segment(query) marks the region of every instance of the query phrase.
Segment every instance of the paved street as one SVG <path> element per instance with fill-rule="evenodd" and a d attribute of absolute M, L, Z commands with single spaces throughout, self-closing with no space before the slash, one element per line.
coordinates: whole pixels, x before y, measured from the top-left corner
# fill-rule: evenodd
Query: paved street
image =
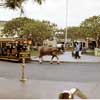
<path fill-rule="evenodd" d="M 45 98 L 52 99 L 57 99 L 59 93 L 66 89 L 70 89 L 74 87 L 78 88 L 86 95 L 91 99 L 95 98 L 96 99 L 100 98 L 99 91 L 100 93 L 100 83 L 99 85 L 100 79 L 100 63 L 78 63 L 63 63 L 59 64 L 53 63 L 55 64 L 49 64 L 49 62 L 45 62 L 42 64 L 37 63 L 39 62 L 35 62 L 27 63 L 25 66 L 25 78 L 28 80 L 24 83 L 20 82 L 21 76 L 21 63 L 17 63 L 11 62 L 0 61 L 0 99 L 22 99 L 31 99 L 29 98 L 36 99 L 47 99 Z"/>
<path fill-rule="evenodd" d="M 76 81 L 80 82 L 89 81 L 100 81 L 100 77 L 97 76 L 100 76 L 100 63 L 63 63 L 59 64 L 53 63 L 55 64 L 50 64 L 47 62 L 42 63 L 44 64 L 40 64 L 37 62 L 30 62 L 32 63 L 27 63 L 25 66 L 25 75 L 28 79 L 32 79 L 32 80 L 36 79 L 37 80 L 46 80 L 63 81 Z M 17 63 L 9 62 L 0 61 L 0 77 L 6 78 L 9 79 L 19 79 L 21 75 L 21 63 Z"/>

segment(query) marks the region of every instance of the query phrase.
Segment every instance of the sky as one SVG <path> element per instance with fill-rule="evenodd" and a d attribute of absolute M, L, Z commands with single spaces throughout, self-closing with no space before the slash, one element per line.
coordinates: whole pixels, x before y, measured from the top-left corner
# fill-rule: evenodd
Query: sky
<path fill-rule="evenodd" d="M 68 13 L 67 11 L 68 18 L 67 16 L 67 22 L 68 26 L 76 26 L 80 25 L 80 23 L 86 19 L 95 15 L 97 16 L 100 15 L 100 0 L 68 0 L 68 8 L 67 6 L 68 10 L 67 8 Z"/>
<path fill-rule="evenodd" d="M 32 2 L 32 0 L 26 0 L 29 2 L 25 2 L 23 5 L 24 9 L 24 13 L 25 12 L 23 16 L 34 19 L 39 20 L 46 20 L 52 22 L 50 23 L 55 23 L 61 28 L 65 28 L 67 26 L 76 26 L 80 25 L 81 22 L 85 20 L 85 19 L 95 15 L 100 15 L 100 0 L 47 0 L 40 6 L 36 3 Z M 14 10 L 12 10 L 5 8 L 0 7 L 0 20 L 11 20 L 13 18 L 19 17 L 20 15 L 20 11 L 18 9 L 13 11 Z"/>

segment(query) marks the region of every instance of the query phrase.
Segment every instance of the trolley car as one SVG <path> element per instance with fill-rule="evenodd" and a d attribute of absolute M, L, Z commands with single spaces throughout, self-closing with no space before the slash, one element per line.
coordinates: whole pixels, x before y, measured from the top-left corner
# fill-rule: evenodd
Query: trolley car
<path fill-rule="evenodd" d="M 28 40 L 19 39 L 11 38 L 0 38 L 0 59 L 3 60 L 17 61 L 21 61 L 21 63 L 23 58 L 24 58 L 26 62 L 31 60 L 31 56 L 30 49 L 29 50 L 30 45 L 28 41 Z"/>

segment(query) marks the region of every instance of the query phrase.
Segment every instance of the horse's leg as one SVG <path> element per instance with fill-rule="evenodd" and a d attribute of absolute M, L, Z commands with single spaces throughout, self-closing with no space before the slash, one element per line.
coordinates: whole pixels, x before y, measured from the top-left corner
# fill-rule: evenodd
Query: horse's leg
<path fill-rule="evenodd" d="M 60 64 L 59 57 L 57 55 L 55 56 L 57 59 L 57 64 Z"/>
<path fill-rule="evenodd" d="M 41 64 L 43 60 L 43 57 L 39 57 L 39 63 Z"/>
<path fill-rule="evenodd" d="M 54 56 L 53 55 L 50 62 L 52 65 L 53 61 Z"/>

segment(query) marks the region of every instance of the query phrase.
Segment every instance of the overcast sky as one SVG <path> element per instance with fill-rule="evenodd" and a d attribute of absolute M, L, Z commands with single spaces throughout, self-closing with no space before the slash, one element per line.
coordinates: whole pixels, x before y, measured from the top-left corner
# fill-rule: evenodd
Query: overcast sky
<path fill-rule="evenodd" d="M 47 20 L 53 23 L 55 23 L 60 27 L 64 28 L 66 25 L 71 26 L 77 26 L 83 21 L 87 18 L 89 18 L 91 16 L 96 15 L 100 15 L 100 0 L 46 0 L 40 7 L 39 5 L 35 3 L 30 0 L 27 1 L 29 2 L 25 2 L 24 7 L 24 12 L 25 10 L 24 16 L 38 20 Z M 16 10 L 13 11 L 13 10 L 6 9 L 2 8 L 0 8 L 0 20 L 11 20 L 12 18 L 19 17 L 20 15 L 20 11 Z M 69 16 L 66 16 L 67 15 Z"/>
<path fill-rule="evenodd" d="M 67 22 L 69 26 L 75 26 L 80 25 L 81 22 L 85 20 L 85 19 L 95 15 L 100 15 L 100 0 L 68 0 L 68 16 L 67 21 L 69 22 Z"/>

